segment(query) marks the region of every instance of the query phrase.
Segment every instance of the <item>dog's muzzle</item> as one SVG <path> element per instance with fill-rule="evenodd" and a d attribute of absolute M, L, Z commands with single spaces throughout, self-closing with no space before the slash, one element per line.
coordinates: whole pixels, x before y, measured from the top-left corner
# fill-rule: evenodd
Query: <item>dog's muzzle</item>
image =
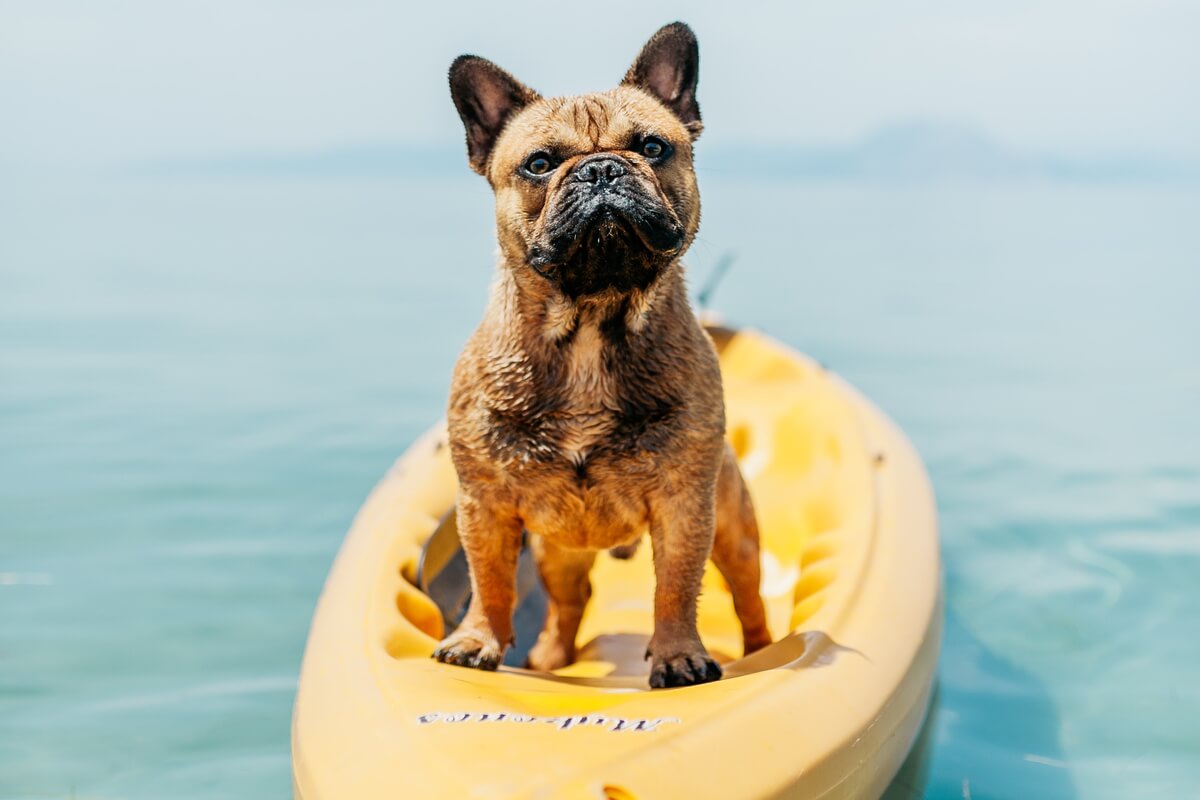
<path fill-rule="evenodd" d="M 629 272 L 645 273 L 678 254 L 685 240 L 684 227 L 664 201 L 659 190 L 619 154 L 598 152 L 578 161 L 558 185 L 540 235 L 529 249 L 528 264 L 544 277 L 582 271 L 589 276 L 585 282 L 590 288 L 602 283 L 604 271 L 612 271 L 615 285 L 627 284 Z"/>

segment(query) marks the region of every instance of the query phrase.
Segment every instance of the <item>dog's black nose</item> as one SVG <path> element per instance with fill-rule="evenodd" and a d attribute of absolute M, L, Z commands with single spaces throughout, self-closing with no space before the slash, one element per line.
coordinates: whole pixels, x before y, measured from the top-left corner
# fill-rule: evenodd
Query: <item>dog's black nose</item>
<path fill-rule="evenodd" d="M 576 167 L 573 174 L 574 180 L 581 182 L 599 185 L 609 183 L 626 174 L 626 165 L 617 157 L 605 154 L 600 154 L 583 159 Z"/>

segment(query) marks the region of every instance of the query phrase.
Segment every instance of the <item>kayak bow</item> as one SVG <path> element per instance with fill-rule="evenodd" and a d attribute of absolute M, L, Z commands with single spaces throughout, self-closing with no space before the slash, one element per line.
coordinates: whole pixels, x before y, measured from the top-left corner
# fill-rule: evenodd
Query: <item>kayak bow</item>
<path fill-rule="evenodd" d="M 602 553 L 592 574 L 593 594 L 580 631 L 578 661 L 552 675 L 511 667 L 485 672 L 438 664 L 429 657 L 445 628 L 443 612 L 418 586 L 423 547 L 453 506 L 457 483 L 441 425 L 419 438 L 376 487 L 356 518 L 327 581 L 312 623 L 293 717 L 294 794 L 304 800 L 360 800 L 437 797 L 480 798 L 871 797 L 882 793 L 912 746 L 928 706 L 941 633 L 940 574 L 935 506 L 924 466 L 905 436 L 861 395 L 815 362 L 756 332 L 714 328 L 726 391 L 727 429 L 756 504 L 763 550 L 763 593 L 775 645 L 741 658 L 740 630 L 728 591 L 710 563 L 699 605 L 699 627 L 706 646 L 725 666 L 720 682 L 669 690 L 648 690 L 643 654 L 652 626 L 653 573 L 649 546 L 625 562 Z"/>

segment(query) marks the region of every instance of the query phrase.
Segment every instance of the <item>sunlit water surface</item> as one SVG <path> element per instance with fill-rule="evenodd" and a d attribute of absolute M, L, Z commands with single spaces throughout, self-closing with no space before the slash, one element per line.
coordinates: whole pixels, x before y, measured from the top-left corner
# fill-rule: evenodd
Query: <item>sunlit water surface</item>
<path fill-rule="evenodd" d="M 5 186 L 0 192 L 0 798 L 285 798 L 290 794 L 289 721 L 306 629 L 326 571 L 357 506 L 394 457 L 442 411 L 451 364 L 482 309 L 492 263 L 490 195 L 466 170 L 440 179 L 98 179 Z M 893 789 L 894 797 L 1049 798 L 1179 797 L 1200 794 L 1200 311 L 1200 193 L 1193 189 L 1020 183 L 924 188 L 838 184 L 756 184 L 704 172 L 705 222 L 689 259 L 696 284 L 728 250 L 737 260 L 715 303 L 733 323 L 752 324 L 814 355 L 863 389 L 907 430 L 927 461 L 939 497 L 945 564 L 947 626 L 935 712 L 918 752 Z"/>

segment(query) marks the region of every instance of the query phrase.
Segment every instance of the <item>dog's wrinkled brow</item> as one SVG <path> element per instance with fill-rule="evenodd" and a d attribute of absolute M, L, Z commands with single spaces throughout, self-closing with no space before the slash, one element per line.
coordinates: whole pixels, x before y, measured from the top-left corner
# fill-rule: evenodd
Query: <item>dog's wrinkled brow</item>
<path fill-rule="evenodd" d="M 577 98 L 572 102 L 569 108 L 574 128 L 585 133 L 591 140 L 593 148 L 599 148 L 601 135 L 608 129 L 610 122 L 609 111 L 605 104 L 594 98 L 584 96 Z"/>
<path fill-rule="evenodd" d="M 542 123 L 545 135 L 543 146 L 565 157 L 576 154 L 626 148 L 636 131 L 634 124 L 622 107 L 603 97 L 584 96 L 565 99 L 559 104 L 551 105 Z"/>

